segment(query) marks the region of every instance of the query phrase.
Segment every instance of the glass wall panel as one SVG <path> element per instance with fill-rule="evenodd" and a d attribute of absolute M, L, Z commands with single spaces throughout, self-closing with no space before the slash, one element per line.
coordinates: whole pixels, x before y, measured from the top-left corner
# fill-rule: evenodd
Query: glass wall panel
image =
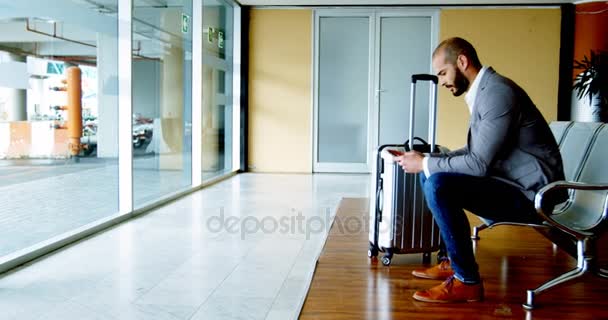
<path fill-rule="evenodd" d="M 0 233 L 1 237 L 0 258 L 20 251 L 112 215 L 118 212 L 118 125 L 118 72 L 117 67 L 118 45 L 117 0 L 105 0 L 101 6 L 94 1 L 69 0 L 32 1 L 0 1 L 0 195 Z"/>
<path fill-rule="evenodd" d="M 203 0 L 203 72 L 202 79 L 203 83 L 202 126 L 202 180 L 206 181 L 212 178 L 232 171 L 233 107 L 232 99 L 233 73 L 234 20 L 233 4 L 220 0 Z"/>
<path fill-rule="evenodd" d="M 429 54 L 432 49 L 431 41 L 432 21 L 430 16 L 393 16 L 389 17 L 380 17 L 379 42 L 379 87 L 383 90 L 379 92 L 378 127 L 379 145 L 404 142 L 409 138 L 409 124 L 410 116 L 409 112 L 410 90 L 406 87 L 411 81 L 411 74 L 429 73 L 431 58 Z M 414 135 L 426 139 L 428 135 L 429 113 L 429 82 L 418 82 L 416 88 L 417 92 L 415 104 Z"/>
<path fill-rule="evenodd" d="M 137 208 L 172 193 L 189 188 L 191 184 L 191 133 L 192 29 L 192 0 L 172 1 L 170 6 L 160 6 L 154 1 L 135 1 L 133 11 L 133 100 L 133 161 L 134 207 Z"/>
<path fill-rule="evenodd" d="M 367 163 L 368 117 L 369 48 L 369 17 L 320 17 L 319 22 L 319 57 L 318 88 L 318 157 L 314 160 L 320 163 L 348 163 L 363 164 Z"/>

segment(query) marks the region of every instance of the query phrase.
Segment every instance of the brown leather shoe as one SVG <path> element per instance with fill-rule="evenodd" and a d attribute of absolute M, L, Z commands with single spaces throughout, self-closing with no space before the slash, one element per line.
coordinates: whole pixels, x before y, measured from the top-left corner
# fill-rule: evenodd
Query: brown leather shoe
<path fill-rule="evenodd" d="M 411 271 L 413 275 L 420 278 L 430 279 L 443 280 L 447 279 L 453 275 L 454 273 L 450 265 L 450 261 L 446 259 L 442 261 L 438 264 L 430 268 Z"/>
<path fill-rule="evenodd" d="M 426 302 L 446 303 L 453 302 L 469 302 L 482 301 L 484 293 L 483 284 L 481 283 L 470 285 L 465 284 L 452 276 L 441 284 L 424 291 L 418 291 L 412 296 L 416 300 Z"/>

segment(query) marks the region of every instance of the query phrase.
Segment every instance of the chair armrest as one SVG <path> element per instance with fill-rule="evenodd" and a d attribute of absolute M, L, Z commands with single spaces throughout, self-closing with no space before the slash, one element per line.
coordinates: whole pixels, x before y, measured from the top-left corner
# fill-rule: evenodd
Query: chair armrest
<path fill-rule="evenodd" d="M 602 184 L 591 184 L 578 182 L 562 181 L 556 181 L 547 185 L 539 190 L 535 197 L 535 208 L 540 217 L 552 226 L 557 228 L 564 232 L 569 234 L 578 239 L 583 239 L 593 235 L 594 233 L 587 231 L 575 229 L 569 227 L 556 221 L 551 216 L 554 214 L 549 210 L 552 209 L 554 204 L 550 204 L 546 203 L 546 194 L 561 189 L 586 190 L 608 190 L 608 185 Z M 600 224 L 606 220 L 608 214 L 608 210 L 606 210 L 608 204 L 604 203 L 604 210 L 601 215 L 600 220 Z"/>

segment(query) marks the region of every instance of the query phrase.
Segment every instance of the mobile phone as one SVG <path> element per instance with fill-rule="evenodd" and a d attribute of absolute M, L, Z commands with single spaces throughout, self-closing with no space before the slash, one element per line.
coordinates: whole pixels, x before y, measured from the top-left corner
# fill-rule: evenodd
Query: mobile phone
<path fill-rule="evenodd" d="M 394 156 L 400 156 L 404 154 L 403 152 L 397 150 L 393 150 L 389 149 L 390 150 L 386 150 Z"/>

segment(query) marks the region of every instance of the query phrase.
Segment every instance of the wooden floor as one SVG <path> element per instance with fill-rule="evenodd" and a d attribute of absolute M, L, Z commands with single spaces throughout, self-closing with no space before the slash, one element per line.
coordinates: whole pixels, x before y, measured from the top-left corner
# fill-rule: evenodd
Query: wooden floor
<path fill-rule="evenodd" d="M 438 304 L 419 302 L 412 299 L 414 292 L 440 283 L 442 281 L 417 279 L 411 275 L 411 271 L 421 267 L 422 256 L 418 254 L 395 256 L 390 267 L 383 266 L 378 259 L 369 259 L 366 253 L 368 246 L 368 235 L 366 227 L 367 223 L 367 201 L 363 199 L 344 199 L 341 204 L 327 241 L 319 259 L 311 287 L 300 315 L 300 319 L 527 319 L 608 319 L 608 280 L 592 276 L 583 276 L 582 281 L 574 282 L 549 290 L 535 298 L 539 306 L 532 311 L 525 311 L 521 305 L 525 300 L 525 290 L 535 288 L 546 281 L 575 267 L 575 260 L 559 249 L 532 228 L 503 226 L 482 231 L 476 245 L 476 253 L 485 287 L 485 298 L 484 302 L 470 303 Z M 471 218 L 472 223 L 477 223 L 476 218 Z"/>

